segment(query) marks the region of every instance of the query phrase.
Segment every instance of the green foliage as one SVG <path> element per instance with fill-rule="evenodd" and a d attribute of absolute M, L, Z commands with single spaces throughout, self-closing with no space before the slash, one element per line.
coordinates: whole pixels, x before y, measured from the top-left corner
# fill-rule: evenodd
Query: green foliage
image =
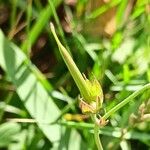
<path fill-rule="evenodd" d="M 89 81 L 86 85 L 88 90 L 96 96 L 99 91 L 95 90 L 99 85 L 93 87 L 91 81 L 98 79 L 102 88 L 104 97 L 102 110 L 100 110 L 98 118 L 102 116 L 109 121 L 107 125 L 97 130 L 97 137 L 100 133 L 102 144 L 105 149 L 121 150 L 144 149 L 150 149 L 150 93 L 149 89 L 150 75 L 150 29 L 149 0 L 138 1 L 134 1 L 121 0 L 104 1 L 99 5 L 93 6 L 98 1 L 86 0 L 77 1 L 76 5 L 70 2 L 58 0 L 49 1 L 31 0 L 26 1 L 22 0 L 0 0 L 0 16 L 0 73 L 0 149 L 5 148 L 11 150 L 29 149 L 76 150 L 96 150 L 94 138 L 94 124 L 88 115 L 83 115 L 80 110 L 78 101 L 79 91 L 73 80 L 60 56 L 57 46 L 50 31 L 49 22 L 55 23 L 56 32 L 60 40 L 66 48 L 81 72 L 85 74 Z M 106 34 L 102 30 L 109 27 L 107 23 L 113 20 L 116 20 L 116 30 L 110 34 Z M 110 24 L 109 30 L 113 28 L 113 24 Z M 111 14 L 105 15 L 109 10 Z M 70 118 L 64 117 L 69 114 Z M 93 5 L 89 7 L 91 1 Z"/>
<path fill-rule="evenodd" d="M 20 132 L 20 126 L 16 123 L 4 123 L 0 125 L 0 136 L 1 134 L 0 139 L 0 147 L 4 147 L 8 145 L 14 140 L 15 140 L 15 136 Z"/>

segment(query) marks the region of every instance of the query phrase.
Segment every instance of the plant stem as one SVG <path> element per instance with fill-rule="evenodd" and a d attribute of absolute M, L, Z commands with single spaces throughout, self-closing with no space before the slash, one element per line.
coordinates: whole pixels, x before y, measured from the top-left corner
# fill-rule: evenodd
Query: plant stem
<path fill-rule="evenodd" d="M 95 125 L 94 128 L 94 136 L 97 147 L 98 150 L 103 150 L 103 149 L 99 135 L 99 125 L 97 123 L 96 119 L 97 119 L 95 114 L 92 114 L 91 117 Z"/>
<path fill-rule="evenodd" d="M 150 88 L 150 83 L 147 84 L 143 86 L 143 87 L 136 91 L 128 97 L 121 102 L 106 113 L 106 114 L 101 118 L 105 120 L 111 115 L 117 111 L 132 100 L 137 96 L 146 90 Z"/>
<path fill-rule="evenodd" d="M 64 43 L 66 48 L 69 52 L 71 55 L 71 52 L 69 48 L 66 40 L 64 34 L 63 30 L 61 26 L 61 24 L 59 20 L 59 18 L 56 11 L 54 4 L 55 3 L 51 0 L 48 0 L 49 3 L 54 17 L 54 19 L 57 25 L 58 29 L 59 32 L 63 41 L 63 43 Z"/>
<path fill-rule="evenodd" d="M 95 125 L 94 130 L 94 136 L 97 147 L 98 150 L 103 150 L 103 149 L 99 135 L 99 127 L 96 123 Z"/>
<path fill-rule="evenodd" d="M 0 123 L 2 121 L 4 113 L 5 113 L 5 109 L 7 105 L 8 103 L 9 105 L 10 100 L 11 100 L 14 93 L 15 92 L 9 92 L 7 98 L 5 100 L 4 107 L 3 107 L 1 111 L 0 109 Z"/>

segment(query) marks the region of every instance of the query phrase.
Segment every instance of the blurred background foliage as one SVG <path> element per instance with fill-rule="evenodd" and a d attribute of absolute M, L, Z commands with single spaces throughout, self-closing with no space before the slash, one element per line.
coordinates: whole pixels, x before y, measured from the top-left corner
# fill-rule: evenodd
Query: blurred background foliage
<path fill-rule="evenodd" d="M 54 23 L 58 34 L 62 42 L 69 51 L 80 70 L 90 79 L 97 77 L 103 88 L 104 94 L 103 114 L 139 88 L 150 81 L 150 0 L 48 0 L 1 0 L 0 3 L 0 102 L 0 149 L 19 150 L 41 149 L 45 150 L 49 149 L 58 150 L 95 150 L 96 148 L 93 136 L 93 125 L 88 115 L 82 115 L 78 105 L 78 96 L 79 92 L 62 59 L 59 53 L 56 43 L 53 38 L 49 28 L 50 21 Z M 150 150 L 150 90 L 146 91 L 109 118 L 109 123 L 104 127 L 100 129 L 104 149 L 113 150 Z"/>

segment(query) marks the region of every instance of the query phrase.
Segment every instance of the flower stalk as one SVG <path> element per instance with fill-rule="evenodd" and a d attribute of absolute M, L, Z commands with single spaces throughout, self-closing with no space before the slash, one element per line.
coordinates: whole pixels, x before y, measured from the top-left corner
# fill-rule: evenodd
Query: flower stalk
<path fill-rule="evenodd" d="M 97 146 L 97 149 L 99 150 L 103 150 L 103 149 L 100 138 L 99 133 L 99 126 L 100 128 L 98 121 L 99 123 L 97 116 L 96 118 L 96 114 L 92 114 L 91 117 L 95 125 L 94 128 L 94 136 L 95 142 Z"/>

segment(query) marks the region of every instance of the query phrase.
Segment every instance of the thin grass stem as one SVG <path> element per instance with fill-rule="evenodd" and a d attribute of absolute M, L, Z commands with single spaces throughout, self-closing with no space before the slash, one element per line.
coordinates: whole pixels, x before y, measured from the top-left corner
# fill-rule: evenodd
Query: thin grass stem
<path fill-rule="evenodd" d="M 145 90 L 150 89 L 150 83 L 147 84 L 143 86 L 143 87 L 136 91 L 128 97 L 121 102 L 106 113 L 106 114 L 101 118 L 105 120 L 110 116 L 120 109 L 132 100 L 137 96 L 144 92 Z"/>

